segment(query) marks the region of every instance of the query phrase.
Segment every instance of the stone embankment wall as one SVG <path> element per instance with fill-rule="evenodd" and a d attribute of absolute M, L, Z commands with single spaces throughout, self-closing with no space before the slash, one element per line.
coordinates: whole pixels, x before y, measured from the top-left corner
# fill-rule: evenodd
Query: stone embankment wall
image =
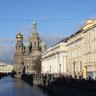
<path fill-rule="evenodd" d="M 46 87 L 46 89 L 48 92 L 49 93 L 54 94 L 56 96 L 96 96 L 96 81 L 94 80 L 90 80 L 80 79 L 66 78 L 57 78 L 57 79 Z"/>
<path fill-rule="evenodd" d="M 49 85 L 50 84 L 52 84 L 50 83 L 54 81 L 54 76 L 49 74 L 44 75 L 40 74 L 34 74 L 30 75 L 26 74 L 24 74 L 20 76 L 21 79 L 32 85 L 37 85 L 38 86 L 45 87 Z"/>
<path fill-rule="evenodd" d="M 33 84 L 38 86 L 46 90 L 47 92 L 56 96 L 96 96 L 96 80 L 92 80 L 78 79 L 68 78 L 62 77 L 58 78 L 54 78 L 54 76 L 49 74 L 44 75 L 40 74 L 35 74 L 31 75 L 22 75 L 21 78 L 22 79 L 28 83 L 32 85 L 33 85 Z"/>
<path fill-rule="evenodd" d="M 6 76 L 11 75 L 12 76 L 14 74 L 10 73 L 6 74 L 8 73 L 0 73 L 0 79 Z"/>
<path fill-rule="evenodd" d="M 42 75 L 44 74 L 34 74 L 33 77 L 33 84 L 39 86 L 49 86 L 47 85 L 52 84 L 50 83 L 54 81 L 54 75 L 48 74 Z"/>
<path fill-rule="evenodd" d="M 31 75 L 23 74 L 22 76 L 21 74 L 21 79 L 28 83 L 28 84 L 33 85 L 33 75 Z"/>

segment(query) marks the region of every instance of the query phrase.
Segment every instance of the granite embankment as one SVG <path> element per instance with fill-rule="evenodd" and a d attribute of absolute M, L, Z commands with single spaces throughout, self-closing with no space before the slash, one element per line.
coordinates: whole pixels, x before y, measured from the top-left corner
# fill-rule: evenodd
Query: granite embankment
<path fill-rule="evenodd" d="M 50 81 L 50 79 L 45 80 L 46 78 L 42 81 L 42 83 L 38 85 L 40 87 L 45 91 L 50 94 L 52 94 L 52 96 L 96 96 L 96 80 L 91 80 L 79 79 L 67 78 L 64 77 L 60 78 L 56 78 L 52 81 Z M 22 79 L 31 85 L 33 85 L 33 76 L 31 75 L 22 75 L 21 79 Z"/>
<path fill-rule="evenodd" d="M 33 85 L 33 75 L 29 75 L 23 74 L 21 75 L 21 79 L 28 83 L 28 84 Z"/>
<path fill-rule="evenodd" d="M 0 73 L 0 79 L 4 77 L 10 75 L 5 73 Z"/>
<path fill-rule="evenodd" d="M 45 88 L 47 92 L 52 94 L 56 96 L 96 96 L 96 81 L 94 80 L 90 80 L 78 79 L 74 79 L 70 78 L 72 79 L 64 78 L 57 78 L 56 80 L 47 86 Z"/>

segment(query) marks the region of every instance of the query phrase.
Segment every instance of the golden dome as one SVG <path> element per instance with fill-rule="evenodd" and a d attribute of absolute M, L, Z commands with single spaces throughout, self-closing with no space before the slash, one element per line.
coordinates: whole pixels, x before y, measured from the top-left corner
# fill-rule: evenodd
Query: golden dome
<path fill-rule="evenodd" d="M 23 38 L 23 35 L 19 32 L 16 36 L 16 38 Z"/>

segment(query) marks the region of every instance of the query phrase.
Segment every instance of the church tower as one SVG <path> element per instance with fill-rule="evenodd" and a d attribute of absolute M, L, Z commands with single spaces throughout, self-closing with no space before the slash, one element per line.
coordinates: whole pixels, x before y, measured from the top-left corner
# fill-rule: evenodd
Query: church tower
<path fill-rule="evenodd" d="M 14 71 L 16 72 L 17 76 L 21 75 L 22 73 L 24 74 L 28 74 L 41 73 L 41 51 L 44 52 L 46 48 L 46 45 L 43 41 L 41 45 L 41 41 L 38 33 L 36 27 L 37 27 L 37 23 L 35 19 L 33 22 L 33 27 L 32 34 L 30 38 L 26 40 L 26 43 L 25 41 L 23 45 L 23 36 L 20 32 L 16 35 L 16 39 L 17 41 L 15 46 L 14 55 Z"/>
<path fill-rule="evenodd" d="M 31 67 L 29 55 L 30 55 L 30 44 L 29 40 L 26 40 L 24 44 L 24 49 L 23 58 L 24 64 L 25 74 L 29 74 L 31 71 Z M 24 74 L 24 71 L 23 72 Z"/>
<path fill-rule="evenodd" d="M 41 43 L 39 35 L 37 32 L 36 27 L 37 27 L 37 23 L 35 19 L 33 22 L 33 30 L 32 35 L 30 39 L 31 45 L 31 50 L 34 51 L 36 50 L 41 51 Z"/>
<path fill-rule="evenodd" d="M 23 63 L 23 47 L 24 49 L 23 42 L 23 36 L 20 32 L 16 35 L 16 39 L 17 41 L 15 46 L 14 57 L 14 65 L 15 63 L 14 67 L 15 66 L 14 70 L 15 70 L 17 74 L 21 74 L 22 73 Z"/>
<path fill-rule="evenodd" d="M 30 61 L 30 62 L 32 65 L 32 73 L 40 73 L 41 71 L 41 60 L 40 62 L 41 58 L 41 42 L 38 32 L 37 34 L 36 26 L 37 28 L 37 23 L 35 19 L 33 22 L 33 30 L 32 35 L 30 39 L 31 47 Z"/>

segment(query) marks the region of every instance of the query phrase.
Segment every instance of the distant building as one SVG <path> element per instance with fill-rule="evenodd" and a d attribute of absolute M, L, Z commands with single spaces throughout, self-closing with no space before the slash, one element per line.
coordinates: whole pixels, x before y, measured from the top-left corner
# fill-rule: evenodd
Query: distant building
<path fill-rule="evenodd" d="M 0 62 L 0 73 L 10 73 L 14 70 L 13 69 L 14 66 L 10 64 L 5 64 L 7 63 Z"/>
<path fill-rule="evenodd" d="M 42 73 L 57 74 L 66 74 L 66 67 L 67 53 L 67 49 L 66 44 L 67 38 L 65 38 L 65 39 L 61 41 L 57 44 L 52 47 L 48 48 L 45 52 L 42 53 L 42 68 L 41 66 L 42 70 Z"/>
<path fill-rule="evenodd" d="M 16 37 L 17 42 L 16 43 L 14 54 L 14 70 L 15 70 L 17 74 L 23 74 L 21 73 L 30 74 L 37 73 L 41 73 L 41 52 L 45 50 L 46 49 L 46 45 L 44 45 L 44 44 L 41 40 L 38 33 L 37 32 L 36 27 L 37 23 L 34 19 L 33 24 L 33 30 L 32 34 L 28 40 L 25 41 L 27 42 L 23 42 L 23 35 L 19 32 Z"/>

